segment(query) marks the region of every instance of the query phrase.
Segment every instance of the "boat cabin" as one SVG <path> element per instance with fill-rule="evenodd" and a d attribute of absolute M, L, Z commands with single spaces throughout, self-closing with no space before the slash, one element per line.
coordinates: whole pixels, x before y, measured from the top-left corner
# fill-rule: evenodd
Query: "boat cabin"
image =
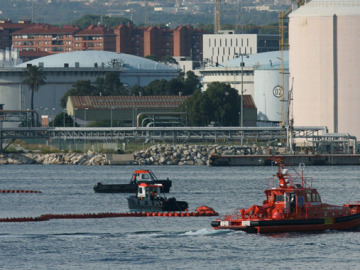
<path fill-rule="evenodd" d="M 152 171 L 148 170 L 135 170 L 132 177 L 132 182 L 136 183 L 137 182 L 152 181 L 156 181 L 157 179 L 155 175 L 154 175 Z"/>
<path fill-rule="evenodd" d="M 139 183 L 137 195 L 138 199 L 143 200 L 150 200 L 159 199 L 162 185 L 160 184 L 151 184 L 141 183 L 140 185 Z"/>
<path fill-rule="evenodd" d="M 271 179 L 273 186 L 270 188 L 264 191 L 266 195 L 266 200 L 264 201 L 264 205 L 268 205 L 273 207 L 273 209 L 288 215 L 306 215 L 317 216 L 321 212 L 322 204 L 320 196 L 317 190 L 308 185 L 307 180 L 303 175 L 290 175 L 286 169 L 280 168 L 278 173 Z M 278 181 L 278 186 L 274 185 L 277 179 Z M 296 180 L 301 181 L 301 183 L 295 183 Z"/>

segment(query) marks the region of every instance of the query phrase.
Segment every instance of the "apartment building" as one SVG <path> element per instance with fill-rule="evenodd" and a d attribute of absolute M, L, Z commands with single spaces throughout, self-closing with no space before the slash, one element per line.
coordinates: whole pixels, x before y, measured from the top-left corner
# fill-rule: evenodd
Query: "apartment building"
<path fill-rule="evenodd" d="M 73 37 L 76 32 L 80 30 L 79 27 L 67 25 L 68 26 L 58 27 L 47 24 L 32 24 L 30 27 L 22 29 L 13 33 L 12 36 L 12 40 L 13 48 L 19 50 L 20 52 L 24 51 L 33 52 L 44 52 L 53 53 L 68 52 L 73 50 Z"/>
<path fill-rule="evenodd" d="M 31 26 L 31 22 L 26 20 L 18 21 L 17 23 L 13 23 L 10 19 L 5 19 L 7 20 L 0 20 L 0 49 L 5 50 L 3 49 L 10 48 L 12 45 L 12 33 Z"/>
<path fill-rule="evenodd" d="M 3 37 L 4 48 L 12 45 L 14 49 L 20 51 L 20 57 L 25 60 L 31 60 L 35 58 L 57 53 L 89 50 L 110 51 L 129 54 L 144 57 L 148 55 L 153 55 L 160 59 L 165 56 L 181 57 L 185 57 L 194 61 L 202 61 L 202 36 L 207 32 L 188 26 L 180 26 L 175 29 L 171 29 L 160 27 L 136 27 L 130 24 L 122 25 L 122 24 L 115 28 L 110 28 L 100 25 L 91 25 L 85 29 L 81 29 L 77 26 L 71 25 L 67 25 L 60 27 L 47 24 L 34 24 L 28 23 L 27 27 L 16 28 L 10 33 L 9 28 L 0 28 L 0 38 Z"/>
<path fill-rule="evenodd" d="M 113 30 L 101 25 L 91 25 L 86 29 L 80 30 L 73 34 L 73 43 L 72 50 L 75 51 L 92 50 L 111 51 L 115 52 L 116 46 L 115 41 L 115 35 Z"/>
<path fill-rule="evenodd" d="M 151 55 L 157 56 L 160 60 L 164 56 L 170 55 L 175 57 L 182 56 L 188 57 L 193 60 L 200 61 L 202 58 L 202 37 L 206 32 L 202 30 L 196 29 L 190 26 L 180 26 L 175 29 L 168 29 L 160 27 L 154 27 L 138 28 L 129 24 L 127 25 L 119 25 L 114 31 L 116 38 L 116 52 L 122 53 L 126 53 L 144 57 L 144 56 Z"/>

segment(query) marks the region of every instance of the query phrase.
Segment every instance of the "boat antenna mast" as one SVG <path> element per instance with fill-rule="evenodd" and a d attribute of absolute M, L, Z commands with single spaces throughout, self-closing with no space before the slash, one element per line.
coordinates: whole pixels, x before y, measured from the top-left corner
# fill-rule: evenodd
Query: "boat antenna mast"
<path fill-rule="evenodd" d="M 291 103 L 293 99 L 292 95 L 293 93 L 293 86 L 294 78 L 292 78 L 292 83 L 291 88 L 288 93 L 287 105 L 286 118 L 286 123 L 287 143 L 287 148 L 289 149 L 289 153 L 292 154 L 294 153 L 293 148 L 293 121 L 294 123 L 293 116 L 293 108 Z"/>

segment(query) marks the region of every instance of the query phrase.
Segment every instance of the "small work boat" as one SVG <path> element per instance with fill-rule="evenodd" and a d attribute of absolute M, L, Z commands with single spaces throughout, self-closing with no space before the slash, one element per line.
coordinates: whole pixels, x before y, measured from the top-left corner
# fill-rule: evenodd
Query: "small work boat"
<path fill-rule="evenodd" d="M 141 183 L 158 184 L 162 184 L 161 192 L 168 193 L 172 184 L 172 181 L 168 179 L 164 180 L 158 180 L 152 171 L 148 170 L 135 170 L 133 174 L 129 183 L 127 184 L 103 184 L 100 182 L 96 184 L 93 188 L 96 193 L 137 193 L 138 185 Z"/>
<path fill-rule="evenodd" d="M 354 201 L 344 205 L 340 206 L 323 203 L 317 190 L 312 187 L 312 181 L 303 177 L 303 171 L 304 165 L 300 166 L 301 173 L 290 174 L 281 159 L 277 159 L 278 171 L 276 175 L 268 181 L 268 189 L 265 190 L 266 198 L 261 205 L 254 205 L 248 209 L 238 209 L 232 214 L 228 214 L 212 222 L 210 225 L 216 229 L 221 229 L 242 230 L 247 232 L 260 233 L 295 232 L 333 230 L 351 230 L 360 227 L 360 201 Z"/>
<path fill-rule="evenodd" d="M 153 212 L 162 211 L 186 211 L 188 208 L 188 203 L 184 201 L 178 201 L 174 198 L 167 198 L 161 195 L 161 190 L 162 184 L 153 184 L 141 183 L 138 187 L 138 191 L 136 195 L 133 195 L 127 198 L 130 211 L 149 211 Z"/>

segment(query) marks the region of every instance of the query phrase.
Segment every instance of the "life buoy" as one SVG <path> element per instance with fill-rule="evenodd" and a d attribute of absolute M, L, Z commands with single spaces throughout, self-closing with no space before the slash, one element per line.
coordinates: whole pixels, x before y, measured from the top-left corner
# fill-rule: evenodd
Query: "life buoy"
<path fill-rule="evenodd" d="M 300 195 L 300 196 L 297 197 L 297 201 L 298 207 L 304 207 L 305 203 L 304 197 Z"/>

